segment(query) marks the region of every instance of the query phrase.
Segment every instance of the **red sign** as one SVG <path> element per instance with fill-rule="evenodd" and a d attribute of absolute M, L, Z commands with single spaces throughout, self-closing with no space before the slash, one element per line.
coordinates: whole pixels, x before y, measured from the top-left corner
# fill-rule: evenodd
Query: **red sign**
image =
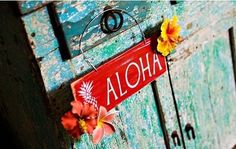
<path fill-rule="evenodd" d="M 152 50 L 151 45 L 151 39 L 147 39 L 146 45 L 142 42 L 128 50 L 122 54 L 115 58 L 102 65 L 97 70 L 94 70 L 86 75 L 75 81 L 71 85 L 73 93 L 75 100 L 83 101 L 94 104 L 96 106 L 104 106 L 108 110 L 113 108 L 127 98 L 155 79 L 166 71 L 166 64 L 165 59 L 162 55 L 158 54 Z"/>

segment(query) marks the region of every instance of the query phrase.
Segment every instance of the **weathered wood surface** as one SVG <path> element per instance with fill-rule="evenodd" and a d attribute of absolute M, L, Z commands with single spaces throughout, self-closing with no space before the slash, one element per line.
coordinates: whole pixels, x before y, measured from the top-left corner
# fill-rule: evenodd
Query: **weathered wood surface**
<path fill-rule="evenodd" d="M 183 131 L 186 123 L 191 123 L 195 130 L 196 136 L 196 140 L 188 140 L 185 132 L 185 139 L 186 148 L 232 148 L 236 142 L 235 131 L 232 131 L 235 127 L 236 114 L 234 106 L 236 103 L 236 99 L 233 68 L 232 65 L 232 57 L 230 51 L 228 29 L 231 27 L 236 25 L 236 10 L 234 6 L 233 9 L 221 9 L 229 6 L 229 2 L 223 3 L 217 3 L 217 7 L 215 6 L 216 2 L 209 4 L 205 3 L 201 10 L 206 17 L 201 16 L 202 22 L 198 21 L 203 26 L 197 30 L 191 35 L 177 48 L 177 52 L 170 57 L 171 72 L 172 80 L 178 107 L 180 114 L 181 123 Z M 181 15 L 187 20 L 186 14 Z M 195 11 L 191 10 L 189 12 L 193 13 Z M 208 18 L 211 22 L 207 22 Z M 205 6 L 210 6 L 211 9 Z"/>
<path fill-rule="evenodd" d="M 228 132 L 233 128 L 235 121 L 233 117 L 228 115 L 228 120 L 219 121 L 230 113 L 227 110 L 220 114 L 220 105 L 217 103 L 222 103 L 223 99 L 228 99 L 229 104 L 224 102 L 226 107 L 232 110 L 235 96 L 235 92 L 230 92 L 234 87 L 232 82 L 226 85 L 232 79 L 232 77 L 222 79 L 223 90 L 218 90 L 217 81 L 209 74 L 216 74 L 219 78 L 221 75 L 216 73 L 217 70 L 222 71 L 224 77 L 228 73 L 232 73 L 229 66 L 223 69 L 231 60 L 229 55 L 227 61 L 219 64 L 215 64 L 218 59 L 223 59 L 220 56 L 212 57 L 214 48 L 219 49 L 228 48 L 225 36 L 228 28 L 235 25 L 235 7 L 236 3 L 232 1 L 222 2 L 180 2 L 176 5 L 172 5 L 168 2 L 153 2 L 149 9 L 149 17 L 140 23 L 142 31 L 154 26 L 162 20 L 161 17 L 170 17 L 175 14 L 179 17 L 180 23 L 183 28 L 181 33 L 185 40 L 177 47 L 176 52 L 170 58 L 170 64 L 171 74 L 177 99 L 182 124 L 182 128 L 178 128 L 177 119 L 174 107 L 167 74 L 157 80 L 158 90 L 160 95 L 166 120 L 166 126 L 170 137 L 172 131 L 177 130 L 180 136 L 179 129 L 184 129 L 186 122 L 191 122 L 194 126 L 197 137 L 195 141 L 188 141 L 185 134 L 185 140 L 187 148 L 195 148 L 202 147 L 211 148 L 212 146 L 225 148 L 224 144 L 230 146 L 233 141 L 227 142 L 218 141 L 219 135 L 226 137 L 230 140 L 235 137 L 233 133 L 231 137 Z M 50 113 L 55 119 L 59 119 L 64 112 L 69 109 L 69 102 L 72 98 L 69 85 L 72 79 L 78 78 L 92 69 L 84 60 L 81 54 L 68 61 L 62 61 L 60 53 L 58 49 L 58 44 L 52 31 L 52 27 L 48 21 L 49 17 L 46 8 L 42 8 L 28 15 L 23 17 L 29 40 L 33 41 L 31 45 L 34 53 L 36 55 L 45 87 L 49 97 L 50 109 Z M 150 146 L 150 148 L 164 148 L 162 136 L 155 108 L 155 103 L 152 94 L 151 87 L 147 85 L 140 93 L 136 94 L 117 107 L 120 111 L 120 116 L 116 120 L 120 126 L 116 126 L 117 130 L 116 134 L 104 140 L 97 148 L 111 147 L 114 148 L 145 148 Z M 141 41 L 141 37 L 137 26 L 124 31 L 116 36 L 99 44 L 89 50 L 85 53 L 96 66 L 101 65 L 102 63 Z M 75 147 L 88 148 L 94 147 L 91 143 L 87 142 L 88 138 L 85 135 L 80 142 L 76 142 Z M 212 37 L 211 31 L 215 31 L 215 35 L 222 33 L 222 37 Z M 226 129 L 226 131 L 219 129 L 227 125 L 232 124 L 232 127 Z M 93 40 L 88 39 L 85 43 L 89 45 L 95 44 Z M 212 127 L 217 127 L 218 135 L 213 132 Z M 212 115 L 214 112 L 219 114 L 218 118 Z M 203 67 L 204 71 L 199 71 L 197 67 Z M 152 136 L 158 141 L 153 143 Z M 170 139 L 171 147 L 174 148 L 172 140 Z M 149 118 L 147 116 L 153 116 L 154 121 Z M 211 47 L 210 49 L 205 48 L 204 45 Z M 148 123 L 148 125 L 143 125 L 143 121 Z M 208 111 L 204 113 L 199 113 L 199 111 Z M 188 70 L 188 67 L 193 69 L 193 71 Z M 135 107 L 132 107 L 133 102 L 135 102 Z M 213 102 L 216 109 L 212 108 Z M 140 131 L 140 125 L 144 127 Z M 215 47 L 210 46 L 215 43 Z M 197 59 L 202 59 L 201 63 Z M 227 70 L 227 73 L 221 70 Z M 75 16 L 78 18 L 83 16 Z M 201 128 L 204 124 L 205 128 Z M 148 128 L 152 128 L 149 132 Z M 210 61 L 207 61 L 210 56 Z M 218 93 L 215 92 L 217 88 Z"/>
<path fill-rule="evenodd" d="M 196 53 L 192 54 L 186 61 L 181 63 L 179 67 L 172 67 L 171 74 L 173 77 L 173 83 L 182 125 L 183 131 L 186 123 L 191 123 L 195 129 L 196 136 L 196 140 L 187 140 L 186 133 L 185 134 L 186 148 L 230 148 L 235 144 L 236 140 L 235 141 L 236 136 L 235 131 L 232 131 L 235 127 L 236 114 L 234 106 L 236 104 L 235 97 L 235 88 L 231 57 L 227 29 L 225 32 L 217 33 L 217 35 L 203 44 Z M 196 47 L 187 47 L 191 49 Z"/>
<path fill-rule="evenodd" d="M 81 35 L 85 28 L 88 23 L 97 15 L 103 12 L 104 8 L 108 5 L 114 8 L 122 9 L 130 13 L 134 17 L 135 17 L 138 22 L 142 22 L 150 17 L 150 9 L 154 5 L 152 1 L 83 1 L 85 2 L 77 1 L 73 1 L 71 2 L 62 2 L 56 3 L 56 9 L 58 13 L 59 19 L 64 31 L 67 43 L 71 53 L 72 57 L 76 56 L 76 55 L 80 54 L 79 45 L 79 40 L 81 39 Z M 110 39 L 120 33 L 130 28 L 136 24 L 128 15 L 124 15 L 124 23 L 122 27 L 118 32 L 108 35 L 101 32 L 100 24 L 101 14 L 89 27 L 86 33 L 86 36 L 83 37 L 82 47 L 85 51 L 105 41 Z"/>
<path fill-rule="evenodd" d="M 23 18 L 25 25 L 29 40 L 32 42 L 31 46 L 35 54 L 38 59 L 38 61 L 47 92 L 48 92 L 49 96 L 57 96 L 64 88 L 68 89 L 68 83 L 70 80 L 80 76 L 91 70 L 91 69 L 88 65 L 83 59 L 82 55 L 77 56 L 70 60 L 66 61 L 62 61 L 58 47 L 58 44 L 53 34 L 51 34 L 52 28 L 48 21 L 49 16 L 45 7 L 41 9 L 24 17 Z M 108 59 L 118 54 L 137 43 L 141 41 L 141 35 L 139 31 L 137 26 L 116 36 L 109 41 L 98 45 L 85 53 L 90 59 L 93 64 L 99 65 Z M 156 3 L 161 4 L 156 7 L 152 7 L 151 13 L 152 11 L 155 16 L 141 24 L 144 31 L 146 27 L 154 26 L 157 22 L 157 20 L 161 20 L 161 15 L 171 16 L 170 12 L 171 14 L 169 2 L 165 3 Z M 63 103 L 64 108 L 64 101 L 69 99 L 58 99 L 54 102 Z M 155 13 L 156 9 L 160 10 L 160 14 Z M 31 37 L 33 32 L 35 36 Z M 61 91 L 57 90 L 62 87 Z M 133 37 L 133 34 L 138 36 Z M 69 97 L 62 97 L 65 98 L 71 98 Z M 164 13 L 165 10 L 168 13 Z M 55 109 L 51 111 L 56 111 Z"/>
<path fill-rule="evenodd" d="M 180 129 L 178 125 L 177 115 L 176 114 L 174 105 L 173 98 L 171 94 L 171 91 L 170 84 L 167 72 L 165 74 L 156 80 L 157 81 L 158 91 L 164 114 L 165 120 L 166 128 L 168 132 L 169 137 L 169 141 L 171 149 L 173 148 L 178 149 L 184 148 L 183 147 L 183 145 L 181 141 L 181 146 L 174 146 L 174 145 L 173 141 L 171 137 L 171 133 L 176 130 L 180 138 Z"/>
<path fill-rule="evenodd" d="M 37 10 L 38 9 L 39 9 L 49 3 L 50 3 L 50 1 L 42 0 L 40 1 L 29 0 L 25 1 L 20 1 L 18 2 L 18 6 L 20 9 L 22 15 L 25 15 L 32 12 Z"/>

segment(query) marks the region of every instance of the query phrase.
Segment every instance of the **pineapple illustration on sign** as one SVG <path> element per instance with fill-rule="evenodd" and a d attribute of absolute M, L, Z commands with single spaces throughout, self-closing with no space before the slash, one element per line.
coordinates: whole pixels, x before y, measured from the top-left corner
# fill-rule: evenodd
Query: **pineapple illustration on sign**
<path fill-rule="evenodd" d="M 89 82 L 83 82 L 80 87 L 80 90 L 78 91 L 79 95 L 83 98 L 85 102 L 91 104 L 95 106 L 95 108 L 98 108 L 96 98 L 92 96 L 93 82 L 91 81 L 87 81 Z"/>

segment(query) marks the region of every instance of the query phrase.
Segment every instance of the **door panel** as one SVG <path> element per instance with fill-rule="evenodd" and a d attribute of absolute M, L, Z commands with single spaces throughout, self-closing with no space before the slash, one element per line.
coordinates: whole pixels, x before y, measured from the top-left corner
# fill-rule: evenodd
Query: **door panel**
<path fill-rule="evenodd" d="M 171 135 L 173 131 L 177 131 L 177 133 L 180 139 L 181 139 L 180 131 L 180 129 L 178 123 L 176 112 L 172 95 L 168 76 L 167 71 L 166 73 L 156 80 L 158 89 L 158 93 L 160 98 L 160 100 L 164 114 L 166 128 L 168 133 L 170 146 L 171 148 L 179 149 L 183 148 L 183 145 L 182 140 L 180 140 L 181 142 L 181 146 L 176 145 L 175 147 L 172 137 L 171 139 Z"/>
<path fill-rule="evenodd" d="M 231 53 L 229 43 L 229 38 L 227 30 L 223 27 L 217 26 L 213 32 L 206 28 L 195 36 L 188 40 L 188 44 L 183 45 L 180 47 L 184 47 L 192 54 L 180 63 L 174 65 L 177 67 L 171 67 L 171 73 L 174 91 L 180 115 L 182 130 L 184 131 L 186 124 L 191 124 L 195 131 L 196 139 L 188 140 L 186 132 L 184 132 L 186 148 L 230 148 L 236 143 L 236 133 L 232 130 L 235 128 L 236 114 L 234 105 L 236 104 L 236 100 L 234 78 Z M 207 36 L 204 32 L 209 31 Z M 225 21 L 229 23 L 229 20 Z M 220 23 L 216 25 L 222 25 Z"/>
<path fill-rule="evenodd" d="M 179 111 L 182 129 L 184 133 L 184 137 L 186 146 L 186 148 L 216 148 L 220 145 L 217 142 L 217 136 L 212 128 L 215 128 L 216 126 L 212 112 L 211 104 L 209 101 L 209 96 L 208 85 L 206 80 L 206 76 L 204 76 L 206 72 L 201 68 L 205 66 L 201 63 L 202 61 L 202 56 L 200 52 L 191 56 L 190 59 L 185 62 L 174 72 L 174 70 L 171 70 L 172 79 L 174 91 L 176 97 L 177 105 Z M 186 133 L 184 130 L 185 127 L 188 123 L 192 125 L 195 131 L 196 139 L 194 140 L 188 140 Z"/>
<path fill-rule="evenodd" d="M 232 148 L 233 144 L 236 144 L 235 137 L 235 135 L 231 129 L 235 128 L 233 121 L 235 122 L 235 113 L 232 105 L 235 105 L 235 86 L 233 78 L 232 58 L 230 55 L 229 39 L 227 30 L 236 24 L 235 19 L 235 10 L 232 6 L 236 4 L 230 1 L 224 2 L 202 2 L 181 2 L 174 6 L 174 12 L 180 16 L 180 21 L 184 19 L 183 26 L 186 26 L 182 32 L 185 41 L 175 50 L 178 51 L 169 57 L 170 72 L 178 109 L 180 114 L 181 128 L 183 130 L 186 148 Z M 192 125 L 195 131 L 196 138 L 189 140 L 185 131 L 185 127 L 188 123 Z"/>
<path fill-rule="evenodd" d="M 233 130 L 236 128 L 236 111 L 234 105 L 236 105 L 236 99 L 234 78 L 234 74 L 233 70 L 231 53 L 229 43 L 229 39 L 228 32 L 223 32 L 221 36 L 217 38 L 212 42 L 205 44 L 207 51 L 209 51 L 207 57 L 212 57 L 211 59 L 207 59 L 206 64 L 208 64 L 208 67 L 206 67 L 207 76 L 208 80 L 209 88 L 213 110 L 214 117 L 217 124 L 217 129 L 216 129 L 219 134 L 221 148 L 231 148 L 236 142 L 236 131 Z"/>

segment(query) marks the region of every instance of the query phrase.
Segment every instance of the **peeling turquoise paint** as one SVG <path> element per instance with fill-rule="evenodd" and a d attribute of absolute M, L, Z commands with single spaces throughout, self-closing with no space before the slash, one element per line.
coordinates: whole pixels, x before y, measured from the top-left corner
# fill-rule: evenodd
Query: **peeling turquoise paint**
<path fill-rule="evenodd" d="M 39 62 L 41 68 L 41 72 L 45 77 L 46 75 L 44 82 L 45 82 L 46 90 L 55 90 L 57 85 L 59 87 L 63 84 L 64 84 L 69 81 L 73 78 L 75 77 L 75 72 L 74 74 L 72 67 L 71 69 L 71 64 L 69 61 L 65 62 L 64 63 L 60 57 L 60 54 L 59 49 L 56 49 L 56 50 L 52 52 L 48 55 L 43 57 L 42 61 Z"/>
<path fill-rule="evenodd" d="M 26 1 L 23 1 L 19 3 L 19 5 L 20 9 L 23 14 L 33 10 L 38 7 L 42 6 L 43 2 L 44 1 L 39 1 L 30 0 Z"/>
<path fill-rule="evenodd" d="M 71 55 L 74 56 L 80 54 L 78 44 L 81 37 L 80 36 L 84 30 L 85 26 L 97 15 L 102 12 L 105 6 L 108 5 L 115 8 L 124 9 L 136 18 L 140 22 L 148 18 L 149 16 L 150 9 L 152 2 L 143 1 L 139 2 L 135 1 L 120 1 L 122 2 L 116 1 L 109 2 L 103 1 L 85 1 L 81 3 L 77 3 L 73 2 L 65 2 L 57 4 L 57 9 L 59 16 L 60 21 L 63 27 L 65 34 L 67 43 L 71 52 Z M 93 47 L 93 46 L 118 34 L 116 33 L 112 34 L 108 36 L 102 33 L 99 25 L 101 16 L 100 15 L 99 19 L 95 20 L 93 24 L 88 28 L 88 32 L 86 32 L 86 36 L 84 37 L 82 45 L 84 44 L 83 50 L 86 50 Z M 134 20 L 124 14 L 124 24 L 121 30 L 124 31 L 132 26 L 129 24 L 134 24 Z M 92 38 L 94 42 L 93 44 L 87 44 L 92 42 L 91 39 Z"/>
<path fill-rule="evenodd" d="M 43 57 L 58 48 L 58 43 L 53 31 L 50 21 L 47 9 L 46 8 L 42 8 L 36 12 L 30 14 L 23 17 L 24 25 L 25 23 L 25 28 L 28 34 L 28 36 L 29 42 L 36 57 L 37 58 Z"/>

